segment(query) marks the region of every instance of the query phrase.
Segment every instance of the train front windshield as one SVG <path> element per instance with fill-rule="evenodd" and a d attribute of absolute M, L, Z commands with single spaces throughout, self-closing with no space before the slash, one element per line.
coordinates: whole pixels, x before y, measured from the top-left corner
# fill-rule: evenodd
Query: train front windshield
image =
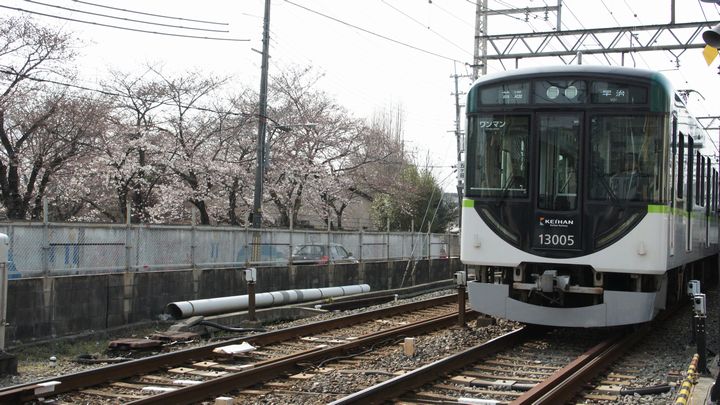
<path fill-rule="evenodd" d="M 659 200 L 660 186 L 659 182 L 662 156 L 662 119 L 656 116 L 641 116 L 618 115 L 614 116 L 598 116 L 591 119 L 590 135 L 591 149 L 589 177 L 590 181 L 589 198 L 595 200 L 613 199 L 652 202 Z"/>
<path fill-rule="evenodd" d="M 589 79 L 537 79 L 481 84 L 471 89 L 469 97 L 466 160 L 466 197 L 475 200 L 473 206 L 485 223 L 507 242 L 521 249 L 556 257 L 571 257 L 597 250 L 619 238 L 645 215 L 648 204 L 663 203 L 664 150 L 669 128 L 669 113 L 663 98 L 648 85 Z"/>
<path fill-rule="evenodd" d="M 590 148 L 588 182 L 588 199 L 593 200 L 622 200 L 652 202 L 660 200 L 663 118 L 656 115 L 597 115 L 590 118 L 589 136 L 584 136 L 582 114 L 562 114 L 536 113 L 537 129 L 531 132 L 531 115 L 485 114 L 471 117 L 469 121 L 467 161 L 468 173 L 468 196 L 495 198 L 527 198 L 530 186 L 529 176 L 531 135 L 534 131 L 538 143 L 537 159 L 532 159 L 537 165 L 538 207 L 551 210 L 574 210 L 578 204 L 580 163 L 582 138 L 588 139 Z"/>

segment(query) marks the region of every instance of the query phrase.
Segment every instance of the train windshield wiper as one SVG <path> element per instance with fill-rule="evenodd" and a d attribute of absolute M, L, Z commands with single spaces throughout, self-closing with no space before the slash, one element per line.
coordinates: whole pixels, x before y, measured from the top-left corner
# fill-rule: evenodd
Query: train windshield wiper
<path fill-rule="evenodd" d="M 613 191 L 608 181 L 608 175 L 604 171 L 600 171 L 598 168 L 593 166 L 592 168 L 595 173 L 599 179 L 601 184 L 606 191 L 613 205 L 620 206 L 619 201 L 617 197 Z"/>

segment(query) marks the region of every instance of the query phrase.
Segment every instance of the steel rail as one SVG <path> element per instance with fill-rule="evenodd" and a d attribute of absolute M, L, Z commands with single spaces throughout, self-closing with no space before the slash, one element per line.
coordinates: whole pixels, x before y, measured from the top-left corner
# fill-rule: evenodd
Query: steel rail
<path fill-rule="evenodd" d="M 651 323 L 645 324 L 633 332 L 628 331 L 599 343 L 550 376 L 548 380 L 541 382 L 515 400 L 510 404 L 554 404 L 567 402 L 582 388 L 583 384 L 596 376 L 652 330 L 652 326 L 666 319 L 684 305 L 677 305 L 665 311 Z M 329 405 L 364 404 L 378 404 L 398 398 L 409 391 L 416 389 L 435 380 L 440 376 L 462 368 L 492 354 L 510 347 L 519 339 L 537 335 L 548 329 L 535 327 L 529 325 L 457 354 L 427 365 L 413 371 L 378 384 L 334 401 Z"/>
<path fill-rule="evenodd" d="M 93 369 L 81 372 L 8 387 L 0 390 L 0 404 L 32 401 L 42 396 L 51 396 L 101 384 L 105 382 L 118 380 L 164 368 L 171 367 L 212 356 L 213 349 L 232 344 L 246 342 L 258 346 L 266 345 L 311 334 L 353 325 L 380 318 L 456 302 L 458 296 L 454 294 L 361 313 L 260 334 L 232 339 L 195 348 L 183 350 Z M 51 392 L 46 392 L 46 385 L 58 381 Z"/>
<path fill-rule="evenodd" d="M 580 367 L 562 377 L 558 376 L 552 384 L 549 380 L 540 384 L 516 399 L 512 404 L 550 404 L 563 403 L 571 400 L 576 393 L 582 390 L 584 383 L 589 381 L 601 373 L 659 324 L 665 321 L 688 305 L 687 302 L 681 302 L 673 305 L 663 312 L 651 322 L 644 324 L 635 330 L 627 333 L 616 338 L 614 342 L 603 351 L 590 358 Z"/>
<path fill-rule="evenodd" d="M 576 393 L 582 390 L 584 384 L 594 378 L 605 370 L 628 350 L 649 333 L 652 328 L 646 325 L 636 331 L 617 338 L 612 343 L 601 350 L 590 353 L 594 348 L 579 357 L 576 361 L 580 360 L 580 357 L 587 357 L 581 364 L 573 370 L 568 370 L 561 374 L 562 369 L 555 373 L 547 380 L 538 385 L 511 403 L 515 405 L 526 404 L 553 404 L 564 403 L 572 399 Z"/>
<path fill-rule="evenodd" d="M 461 368 L 478 361 L 481 358 L 497 353 L 510 347 L 520 340 L 526 339 L 541 333 L 547 329 L 530 326 L 523 327 L 459 353 L 424 366 L 405 374 L 388 380 L 334 401 L 330 405 L 363 404 L 379 404 L 399 397 L 403 394 L 435 380 L 441 375 Z"/>
<path fill-rule="evenodd" d="M 192 404 L 216 396 L 221 395 L 257 384 L 277 377 L 281 374 L 299 370 L 303 368 L 300 364 L 307 363 L 313 363 L 348 354 L 356 349 L 370 346 L 387 340 L 405 336 L 413 336 L 453 325 L 457 320 L 457 313 L 434 317 L 414 324 L 400 326 L 361 337 L 356 340 L 335 346 L 302 352 L 288 356 L 273 362 L 204 382 L 197 385 L 180 388 L 176 390 L 129 402 L 128 405 L 162 404 L 173 405 Z M 473 312 L 468 309 L 467 313 Z"/>

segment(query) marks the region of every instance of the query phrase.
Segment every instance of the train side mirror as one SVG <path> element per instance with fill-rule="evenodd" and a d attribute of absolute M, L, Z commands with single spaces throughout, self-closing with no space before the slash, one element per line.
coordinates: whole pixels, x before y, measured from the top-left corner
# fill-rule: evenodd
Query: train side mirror
<path fill-rule="evenodd" d="M 696 315 L 705 315 L 706 313 L 706 301 L 705 294 L 698 294 L 693 297 L 693 308 Z"/>

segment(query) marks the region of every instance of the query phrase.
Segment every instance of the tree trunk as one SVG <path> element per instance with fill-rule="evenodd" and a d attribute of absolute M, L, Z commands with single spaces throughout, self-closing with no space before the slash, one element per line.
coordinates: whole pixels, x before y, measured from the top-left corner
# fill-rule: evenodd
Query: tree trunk
<path fill-rule="evenodd" d="M 210 225 L 210 220 L 206 205 L 204 200 L 191 200 L 192 204 L 197 208 L 199 213 L 200 213 L 200 224 L 203 225 Z"/>

